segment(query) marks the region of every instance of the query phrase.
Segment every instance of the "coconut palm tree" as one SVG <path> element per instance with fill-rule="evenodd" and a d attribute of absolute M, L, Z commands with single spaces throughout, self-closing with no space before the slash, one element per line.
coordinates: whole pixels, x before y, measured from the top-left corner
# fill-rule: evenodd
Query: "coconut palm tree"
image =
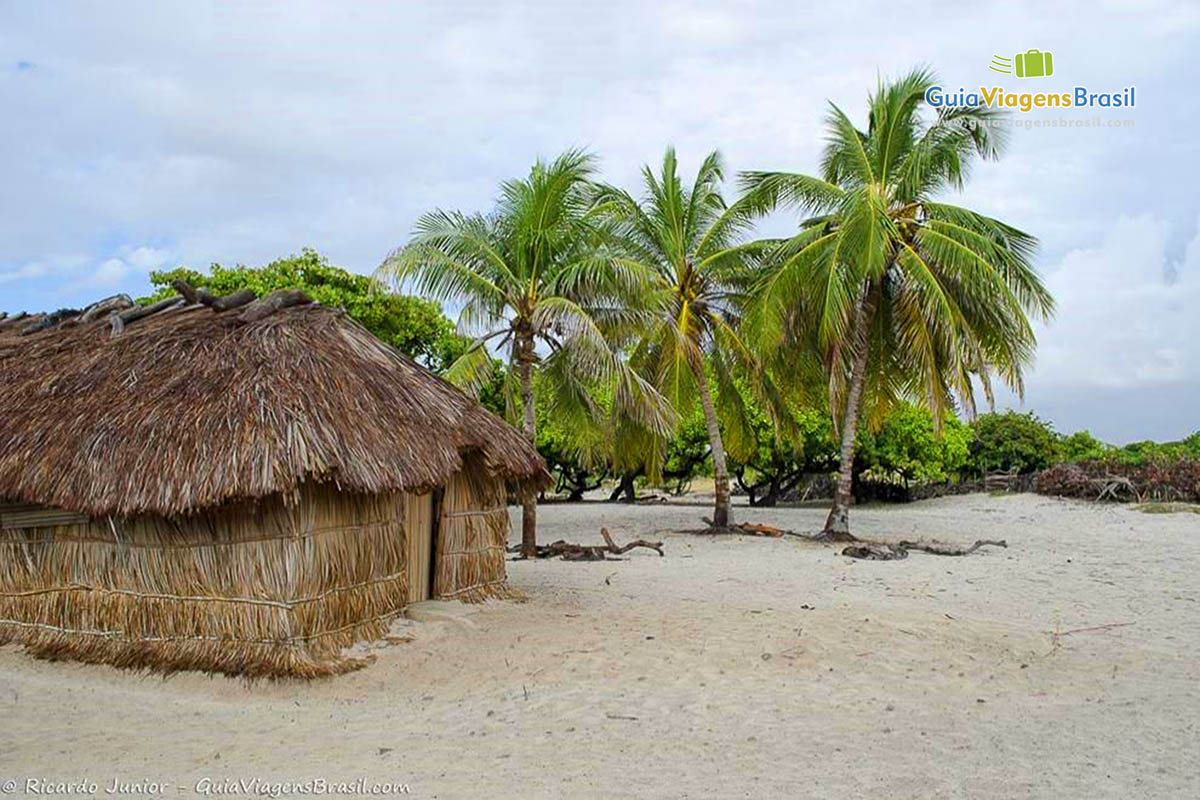
<path fill-rule="evenodd" d="M 726 444 L 744 449 L 753 440 L 733 384 L 735 374 L 750 376 L 752 385 L 767 398 L 772 409 L 779 406 L 768 377 L 743 340 L 737 325 L 745 280 L 756 257 L 772 243 L 740 241 L 761 209 L 750 201 L 727 205 L 721 193 L 723 170 L 720 154 L 713 152 L 706 157 L 689 187 L 680 179 L 675 151 L 668 147 L 657 175 L 648 165 L 642 169 L 644 195 L 640 200 L 615 187 L 602 187 L 597 195 L 598 212 L 619 222 L 623 245 L 614 257 L 615 268 L 636 277 L 640 289 L 634 305 L 648 319 L 637 346 L 631 352 L 630 361 L 661 392 L 678 412 L 687 413 L 698 399 L 704 414 L 714 470 L 715 488 L 714 527 L 726 527 L 732 524 Z"/>
<path fill-rule="evenodd" d="M 772 347 L 815 348 L 826 364 L 831 408 L 841 435 L 840 471 L 835 498 L 823 531 L 826 538 L 851 539 L 848 520 L 855 439 L 861 408 L 867 408 L 875 420 L 901 396 L 924 400 L 938 421 L 957 399 L 972 414 L 976 381 L 991 402 L 991 374 L 1021 393 L 1023 369 L 1031 362 L 1036 344 L 1029 317 L 1050 318 L 1054 303 L 1030 262 L 1037 242 L 1033 237 L 982 213 L 935 200 L 941 192 L 963 187 L 973 158 L 996 159 L 1003 143 L 995 109 L 967 107 L 926 112 L 923 95 L 936 82 L 931 72 L 917 70 L 897 81 L 880 85 L 870 98 L 867 128 L 859 131 L 841 109 L 831 104 L 827 120 L 827 139 L 820 177 L 776 172 L 744 173 L 742 187 L 762 203 L 798 207 L 811 217 L 767 259 L 748 324 L 757 340 Z"/>
<path fill-rule="evenodd" d="M 381 275 L 433 298 L 460 304 L 459 330 L 476 338 L 466 352 L 448 368 L 447 379 L 474 394 L 496 376 L 497 362 L 492 353 L 508 351 L 505 369 L 506 405 L 511 420 L 521 410 L 523 432 L 533 442 L 536 437 L 534 372 L 538 370 L 550 411 L 567 429 L 595 439 L 606 415 L 594 401 L 593 390 L 599 383 L 610 386 L 616 411 L 654 430 L 668 430 L 673 420 L 656 392 L 628 366 L 618 352 L 623 339 L 639 322 L 627 299 L 637 290 L 623 281 L 627 274 L 613 269 L 605 247 L 610 238 L 600 218 L 591 215 L 593 157 L 572 149 L 549 163 L 537 162 L 526 178 L 503 182 L 497 207 L 489 216 L 437 210 L 421 217 L 409 242 L 389 255 L 380 268 Z M 523 498 L 522 553 L 527 558 L 536 555 L 536 499 Z"/>

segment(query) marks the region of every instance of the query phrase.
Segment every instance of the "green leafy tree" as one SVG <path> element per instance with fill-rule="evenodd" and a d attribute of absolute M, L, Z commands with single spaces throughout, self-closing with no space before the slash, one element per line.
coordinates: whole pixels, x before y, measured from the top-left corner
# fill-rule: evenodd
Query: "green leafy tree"
<path fill-rule="evenodd" d="M 968 465 L 974 434 L 973 430 L 952 414 L 947 415 L 938 427 L 928 409 L 909 403 L 900 403 L 891 410 L 878 430 L 861 430 L 855 449 L 864 470 L 885 479 L 898 480 L 905 485 L 942 482 L 958 478 Z"/>
<path fill-rule="evenodd" d="M 1089 431 L 1083 430 L 1064 437 L 1060 440 L 1057 454 L 1059 460 L 1066 462 L 1076 462 L 1100 459 L 1106 457 L 1112 449 L 1108 445 L 1094 437 Z"/>
<path fill-rule="evenodd" d="M 608 465 L 605 460 L 587 456 L 581 451 L 578 439 L 572 431 L 563 428 L 556 418 L 546 413 L 544 404 L 537 407 L 537 449 L 546 461 L 547 467 L 555 481 L 554 492 L 566 494 L 569 501 L 580 501 L 586 492 L 599 488 L 609 472 Z"/>
<path fill-rule="evenodd" d="M 469 391 L 477 391 L 496 376 L 497 363 L 491 354 L 493 348 L 506 354 L 502 367 L 510 420 L 521 414 L 524 434 L 536 444 L 535 372 L 541 375 L 548 409 L 566 428 L 593 438 L 605 415 L 590 391 L 598 384 L 613 385 L 613 413 L 634 420 L 654 431 L 667 431 L 672 421 L 654 390 L 623 362 L 619 350 L 637 320 L 624 310 L 631 289 L 621 271 L 614 270 L 606 248 L 611 235 L 591 212 L 593 157 L 570 150 L 549 163 L 537 161 L 526 178 L 503 182 L 497 208 L 488 216 L 440 210 L 422 215 L 409 242 L 391 254 L 380 267 L 380 273 L 401 285 L 410 285 L 426 296 L 460 304 L 459 331 L 477 338 L 448 370 L 449 380 Z M 525 557 L 536 555 L 536 498 L 523 500 L 522 552 Z"/>
<path fill-rule="evenodd" d="M 692 480 L 699 475 L 712 475 L 711 458 L 711 445 L 704 416 L 702 411 L 698 406 L 693 408 L 691 413 L 683 416 L 668 444 L 661 472 L 661 479 L 670 485 L 671 490 L 676 494 L 683 494 Z"/>
<path fill-rule="evenodd" d="M 970 423 L 975 435 L 975 442 L 972 448 L 972 461 L 977 472 L 1015 471 L 1024 474 L 1042 470 L 1057 462 L 1059 457 L 1059 445 L 1058 438 L 1052 427 L 1031 412 L 1021 413 L 1009 410 L 1003 413 L 989 413 L 980 415 Z"/>
<path fill-rule="evenodd" d="M 208 274 L 186 268 L 150 272 L 151 284 L 158 288 L 152 295 L 139 299 L 140 303 L 149 303 L 175 295 L 172 281 L 183 280 L 197 288 L 204 287 L 217 294 L 225 294 L 248 287 L 261 296 L 279 289 L 301 288 L 319 303 L 341 309 L 379 338 L 437 372 L 442 372 L 468 348 L 469 340 L 455 332 L 453 324 L 443 315 L 439 304 L 424 299 L 391 293 L 375 279 L 338 268 L 313 250 L 305 249 L 301 254 L 279 259 L 259 268 L 213 264 Z"/>
<path fill-rule="evenodd" d="M 881 85 L 869 99 L 867 127 L 862 131 L 834 104 L 827 118 L 827 140 L 820 177 L 774 172 L 745 173 L 743 187 L 758 204 L 793 205 L 813 216 L 766 261 L 750 326 L 763 347 L 784 348 L 799 361 L 807 352 L 819 353 L 827 370 L 830 400 L 841 439 L 840 470 L 835 499 L 823 531 L 827 538 L 848 539 L 854 452 L 860 413 L 866 407 L 868 422 L 877 423 L 900 398 L 921 400 L 939 420 L 958 400 L 974 410 L 974 380 L 981 381 L 989 398 L 992 374 L 1021 392 L 1023 369 L 1030 363 L 1036 344 L 1029 316 L 1049 317 L 1054 303 L 1030 262 L 1036 240 L 1009 225 L 969 209 L 935 201 L 938 194 L 963 187 L 973 157 L 994 158 L 999 154 L 998 130 L 987 125 L 1000 111 L 978 107 L 942 108 L 931 117 L 924 112 L 924 94 L 936 81 L 930 72 L 918 70 L 895 82 Z"/>
<path fill-rule="evenodd" d="M 793 489 L 807 476 L 814 473 L 827 473 L 836 468 L 838 452 L 828 413 L 821 409 L 805 407 L 789 409 L 790 424 L 785 427 L 776 426 L 747 393 L 743 391 L 747 420 L 753 430 L 756 446 L 747 457 L 733 459 L 733 469 L 738 485 L 747 493 L 751 506 L 774 506 L 780 497 Z"/>
<path fill-rule="evenodd" d="M 711 475 L 711 448 L 703 413 L 698 403 L 681 415 L 675 427 L 669 436 L 656 435 L 642 427 L 628 422 L 616 421 L 615 431 L 610 441 L 610 462 L 619 482 L 608 499 L 630 502 L 636 500 L 636 483 L 643 478 L 651 485 L 665 487 L 676 494 L 682 494 L 693 479 L 700 474 Z"/>
<path fill-rule="evenodd" d="M 675 152 L 668 147 L 657 175 L 648 165 L 642 169 L 643 193 L 641 200 L 620 189 L 606 186 L 599 194 L 600 208 L 621 226 L 622 246 L 613 259 L 615 272 L 630 274 L 639 290 L 631 299 L 637 310 L 647 316 L 641 339 L 630 355 L 631 363 L 659 389 L 677 411 L 685 411 L 698 403 L 703 412 L 713 463 L 715 490 L 714 525 L 721 528 L 732 524 L 726 446 L 738 449 L 753 447 L 753 436 L 744 422 L 739 395 L 733 385 L 735 374 L 750 380 L 755 389 L 767 395 L 771 390 L 763 370 L 737 328 L 744 279 L 763 244 L 740 242 L 760 209 L 749 203 L 727 205 L 721 193 L 723 170 L 719 154 L 713 151 L 703 162 L 689 187 L 680 178 Z"/>

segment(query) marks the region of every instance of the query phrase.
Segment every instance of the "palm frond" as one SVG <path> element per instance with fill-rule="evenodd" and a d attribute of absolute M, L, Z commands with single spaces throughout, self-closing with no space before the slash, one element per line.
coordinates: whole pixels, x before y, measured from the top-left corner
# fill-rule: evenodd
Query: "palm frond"
<path fill-rule="evenodd" d="M 478 398 L 482 388 L 490 383 L 496 375 L 497 361 L 490 354 L 483 340 L 477 340 L 464 353 L 451 364 L 446 373 L 446 379 L 472 397 Z"/>

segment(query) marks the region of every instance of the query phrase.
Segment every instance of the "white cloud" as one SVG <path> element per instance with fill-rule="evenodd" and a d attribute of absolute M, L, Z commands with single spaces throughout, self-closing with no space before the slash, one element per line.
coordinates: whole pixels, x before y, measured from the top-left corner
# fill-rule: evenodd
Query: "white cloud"
<path fill-rule="evenodd" d="M 101 264 L 97 270 L 85 284 L 91 286 L 112 286 L 118 284 L 130 271 L 130 266 L 122 260 L 117 258 L 110 258 Z"/>
<path fill-rule="evenodd" d="M 1177 264 L 1169 256 L 1170 226 L 1165 221 L 1146 215 L 1118 218 L 1096 246 L 1069 251 L 1046 280 L 1058 303 L 1057 322 L 1041 332 L 1037 368 L 1029 384 L 1045 386 L 1080 386 L 1123 387 L 1200 379 L 1200 361 L 1195 353 L 1200 334 L 1200 226 Z"/>
<path fill-rule="evenodd" d="M 0 284 L 27 281 L 61 273 L 76 270 L 87 264 L 89 260 L 85 255 L 77 254 L 73 255 L 60 255 L 27 262 L 9 270 L 0 270 Z"/>
<path fill-rule="evenodd" d="M 170 250 L 142 245 L 132 249 L 125 257 L 126 262 L 131 266 L 142 271 L 148 271 L 161 268 L 172 258 Z"/>
<path fill-rule="evenodd" d="M 49 272 L 49 266 L 46 262 L 36 261 L 24 264 L 17 268 L 6 271 L 0 271 L 0 283 L 9 283 L 25 279 L 41 277 Z"/>
<path fill-rule="evenodd" d="M 41 310 L 62 305 L 64 301 L 78 304 L 94 298 L 89 295 L 96 290 L 123 287 L 135 276 L 140 280 L 150 271 L 171 265 L 175 259 L 172 250 L 147 245 L 133 246 L 125 245 L 97 263 L 94 258 L 80 254 L 61 256 L 45 260 L 28 262 L 15 269 L 0 272 L 0 284 L 16 284 L 20 282 L 46 278 L 53 280 L 53 288 L 46 291 L 46 300 L 32 310 Z"/>
<path fill-rule="evenodd" d="M 160 269 L 171 262 L 173 255 L 171 250 L 145 245 L 135 247 L 123 246 L 117 254 L 103 261 L 94 272 L 81 274 L 73 284 L 71 288 L 102 289 L 114 289 L 125 283 L 133 275 L 143 276 L 152 270 Z"/>

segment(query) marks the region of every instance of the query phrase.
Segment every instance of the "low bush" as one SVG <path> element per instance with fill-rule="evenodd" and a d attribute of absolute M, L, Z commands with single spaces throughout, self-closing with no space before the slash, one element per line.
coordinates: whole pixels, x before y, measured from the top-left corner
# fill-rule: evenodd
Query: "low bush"
<path fill-rule="evenodd" d="M 1185 457 L 1174 461 L 1157 461 L 1140 465 L 1130 465 L 1116 458 L 1108 458 L 1074 463 L 1058 464 L 1042 472 L 1037 478 L 1036 489 L 1039 494 L 1095 500 L 1114 478 L 1125 478 L 1132 484 L 1132 490 L 1121 488 L 1109 493 L 1109 499 L 1166 502 L 1200 502 L 1200 460 Z"/>

